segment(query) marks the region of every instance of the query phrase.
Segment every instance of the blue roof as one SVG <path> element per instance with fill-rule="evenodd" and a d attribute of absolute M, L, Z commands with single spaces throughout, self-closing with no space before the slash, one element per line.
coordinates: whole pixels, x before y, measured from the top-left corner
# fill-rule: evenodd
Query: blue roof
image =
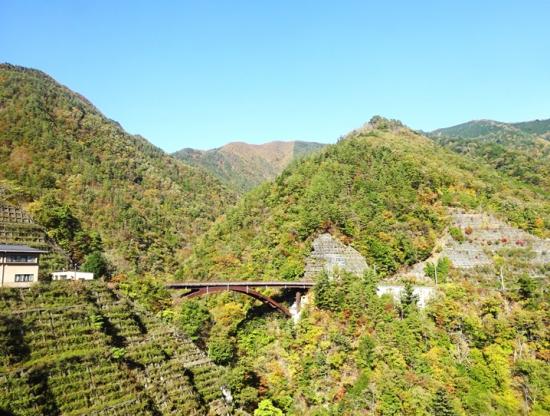
<path fill-rule="evenodd" d="M 42 250 L 34 248 L 24 245 L 16 245 L 0 244 L 0 252 L 13 253 L 47 253 L 47 251 Z"/>

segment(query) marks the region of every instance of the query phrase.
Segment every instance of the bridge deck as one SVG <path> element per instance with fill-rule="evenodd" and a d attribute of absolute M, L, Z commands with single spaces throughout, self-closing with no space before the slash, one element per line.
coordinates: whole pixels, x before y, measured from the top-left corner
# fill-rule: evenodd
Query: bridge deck
<path fill-rule="evenodd" d="M 223 282 L 201 281 L 203 282 L 195 281 L 188 282 L 175 282 L 167 283 L 165 286 L 170 289 L 195 289 L 211 287 L 229 288 L 238 287 L 260 288 L 262 287 L 266 288 L 270 287 L 277 288 L 311 288 L 315 285 L 313 281 L 227 281 Z"/>

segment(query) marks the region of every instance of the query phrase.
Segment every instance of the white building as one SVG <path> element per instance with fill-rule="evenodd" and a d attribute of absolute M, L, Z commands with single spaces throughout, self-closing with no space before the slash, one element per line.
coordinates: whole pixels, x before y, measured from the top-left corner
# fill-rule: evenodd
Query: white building
<path fill-rule="evenodd" d="M 61 271 L 52 273 L 52 279 L 55 280 L 94 280 L 94 274 L 90 272 L 70 271 Z"/>
<path fill-rule="evenodd" d="M 434 287 L 422 286 L 413 286 L 413 294 L 418 297 L 418 305 L 420 308 L 424 308 L 429 300 L 435 295 L 435 291 Z M 404 285 L 386 285 L 382 284 L 377 286 L 377 293 L 379 297 L 385 294 L 389 294 L 393 297 L 394 301 L 399 301 L 404 290 Z"/>
<path fill-rule="evenodd" d="M 24 245 L 14 245 L 0 244 L 0 287 L 29 287 L 38 281 L 39 263 L 39 255 L 47 252 Z"/>

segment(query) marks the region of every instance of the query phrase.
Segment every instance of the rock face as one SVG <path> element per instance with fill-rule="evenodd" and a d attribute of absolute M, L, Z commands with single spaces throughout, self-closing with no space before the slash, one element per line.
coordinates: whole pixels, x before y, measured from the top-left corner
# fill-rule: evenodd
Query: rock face
<path fill-rule="evenodd" d="M 427 262 L 434 262 L 443 256 L 450 259 L 455 268 L 466 269 L 492 264 L 492 258 L 499 250 L 513 248 L 529 250 L 532 254 L 530 261 L 533 265 L 542 265 L 550 262 L 550 240 L 539 238 L 526 232 L 511 226 L 491 215 L 486 213 L 468 212 L 457 209 L 450 211 L 451 219 L 451 226 L 459 229 L 464 236 L 464 242 L 457 241 L 447 233 L 440 241 L 440 250 L 432 255 L 428 260 L 417 264 L 402 274 L 419 278 L 425 277 L 424 268 Z"/>
<path fill-rule="evenodd" d="M 313 280 L 315 276 L 325 271 L 330 276 L 332 276 L 335 268 L 359 275 L 363 274 L 368 266 L 363 256 L 357 250 L 343 244 L 327 233 L 323 233 L 313 241 L 313 251 L 306 261 L 304 279 Z"/>

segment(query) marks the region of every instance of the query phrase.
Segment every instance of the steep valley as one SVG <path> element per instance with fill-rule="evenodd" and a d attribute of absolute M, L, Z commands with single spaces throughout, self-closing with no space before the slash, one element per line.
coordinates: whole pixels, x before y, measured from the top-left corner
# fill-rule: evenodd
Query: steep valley
<path fill-rule="evenodd" d="M 26 244 L 50 251 L 40 261 L 40 281 L 27 289 L 0 289 L 0 414 L 11 416 L 50 415 L 222 415 L 249 416 L 546 415 L 550 413 L 550 350 L 548 286 L 550 274 L 550 202 L 546 172 L 548 125 L 546 121 L 509 124 L 482 120 L 422 135 L 399 122 L 377 116 L 331 145 L 306 142 L 273 142 L 255 146 L 238 142 L 207 151 L 185 149 L 170 156 L 139 136 L 130 135 L 83 98 L 39 71 L 2 64 L 0 76 L 0 244 Z M 167 282 L 256 282 L 259 297 L 246 292 L 201 293 L 201 298 L 168 289 Z M 94 281 L 50 281 L 50 271 L 70 266 L 87 270 L 90 264 L 102 266 Z M 308 287 L 298 289 L 263 287 L 266 280 L 281 283 L 308 279 Z M 285 306 L 278 310 L 259 300 L 266 297 Z M 293 320 L 279 312 L 292 308 Z"/>

